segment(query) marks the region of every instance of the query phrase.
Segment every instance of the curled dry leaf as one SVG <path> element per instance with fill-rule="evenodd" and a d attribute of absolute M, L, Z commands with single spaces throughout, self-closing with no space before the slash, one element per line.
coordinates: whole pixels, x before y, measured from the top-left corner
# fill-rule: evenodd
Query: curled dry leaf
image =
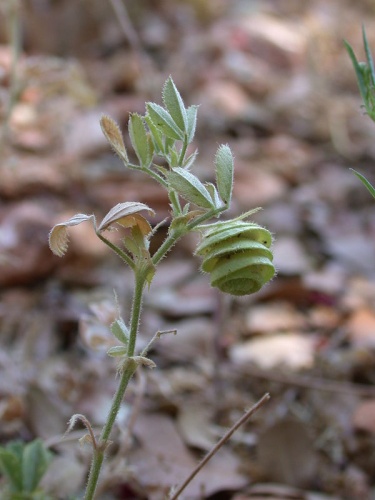
<path fill-rule="evenodd" d="M 53 227 L 49 235 L 49 245 L 52 252 L 57 256 L 62 257 L 66 253 L 68 246 L 68 233 L 67 229 L 68 227 L 77 225 L 83 222 L 91 219 L 95 228 L 95 219 L 94 215 L 77 214 L 67 221 L 58 224 Z"/>
<path fill-rule="evenodd" d="M 147 366 L 145 367 L 151 368 L 155 368 L 156 366 L 156 364 L 150 359 L 146 357 L 142 356 L 133 356 L 132 358 L 136 363 L 138 365 Z"/>
<path fill-rule="evenodd" d="M 152 230 L 152 229 L 149 223 L 139 212 L 146 209 L 150 214 L 155 215 L 155 212 L 145 204 L 137 202 L 125 202 L 118 204 L 111 209 L 104 218 L 98 228 L 98 231 L 101 232 L 107 229 L 114 224 L 119 224 L 125 227 L 132 227 L 137 225 L 143 235 L 149 234 Z"/>
<path fill-rule="evenodd" d="M 122 159 L 127 163 L 129 162 L 126 150 L 120 129 L 116 122 L 111 118 L 104 115 L 100 121 L 101 128 L 106 138 L 115 151 L 119 156 Z"/>

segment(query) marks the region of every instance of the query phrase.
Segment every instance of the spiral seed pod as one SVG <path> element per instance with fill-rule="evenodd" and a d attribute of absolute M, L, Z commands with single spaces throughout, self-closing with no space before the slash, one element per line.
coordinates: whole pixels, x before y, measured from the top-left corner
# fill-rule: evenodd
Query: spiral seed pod
<path fill-rule="evenodd" d="M 201 242 L 198 246 L 195 253 L 203 258 L 201 270 L 210 274 L 212 286 L 217 288 L 226 293 L 239 296 L 251 294 L 256 292 L 275 275 L 275 269 L 272 262 L 273 255 L 270 249 L 272 242 L 271 232 L 257 224 L 239 220 L 207 225 Z"/>

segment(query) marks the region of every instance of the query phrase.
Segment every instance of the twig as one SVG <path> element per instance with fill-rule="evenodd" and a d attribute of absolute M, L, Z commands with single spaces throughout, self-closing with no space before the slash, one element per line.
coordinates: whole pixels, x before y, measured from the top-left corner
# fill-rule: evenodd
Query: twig
<path fill-rule="evenodd" d="M 274 381 L 286 385 L 290 385 L 315 390 L 334 392 L 341 393 L 356 394 L 364 397 L 375 396 L 375 387 L 362 384 L 347 382 L 336 381 L 325 378 L 311 376 L 297 375 L 288 375 L 276 372 L 265 371 L 252 366 L 253 367 L 248 367 L 240 373 L 271 381 Z"/>
<path fill-rule="evenodd" d="M 169 497 L 169 500 L 178 500 L 178 497 L 198 473 L 207 463 L 218 451 L 231 437 L 236 430 L 242 425 L 260 408 L 270 399 L 270 395 L 267 392 L 259 401 L 248 410 L 244 414 L 227 432 L 215 445 L 207 454 L 195 468 L 183 483 L 173 495 L 174 496 Z"/>
<path fill-rule="evenodd" d="M 117 18 L 121 28 L 125 36 L 134 52 L 138 54 L 139 58 L 142 60 L 145 67 L 149 67 L 151 63 L 150 59 L 144 50 L 142 44 L 138 35 L 132 24 L 125 6 L 122 0 L 110 0 L 111 5 Z"/>

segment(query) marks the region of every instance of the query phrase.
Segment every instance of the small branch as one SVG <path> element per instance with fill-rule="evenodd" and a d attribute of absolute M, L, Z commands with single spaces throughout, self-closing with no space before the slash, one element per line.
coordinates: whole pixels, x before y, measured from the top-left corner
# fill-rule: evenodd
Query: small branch
<path fill-rule="evenodd" d="M 173 333 L 175 335 L 177 334 L 177 330 L 175 329 L 169 329 L 171 330 L 167 330 L 157 331 L 149 342 L 143 350 L 140 355 L 140 356 L 145 357 L 147 356 L 148 352 L 152 346 L 155 341 L 161 337 L 161 335 L 169 333 Z"/>
<path fill-rule="evenodd" d="M 134 354 L 136 340 L 140 318 L 141 308 L 142 304 L 143 292 L 146 280 L 142 273 L 139 274 L 135 273 L 135 286 L 132 307 L 130 326 L 130 334 L 128 350 L 129 358 L 122 374 L 121 375 L 119 385 L 114 396 L 108 417 L 100 435 L 100 446 L 94 451 L 93 460 L 90 469 L 84 500 L 93 500 L 97 485 L 99 476 L 104 458 L 106 446 L 121 405 L 128 384 L 134 373 L 137 368 L 137 364 L 131 358 Z"/>
<path fill-rule="evenodd" d="M 138 35 L 136 31 L 133 27 L 128 15 L 127 11 L 124 5 L 121 0 L 110 0 L 110 3 L 117 17 L 120 26 L 122 30 L 130 45 L 135 52 L 143 54 L 143 50 Z"/>
<path fill-rule="evenodd" d="M 122 0 L 110 0 L 110 3 L 117 18 L 120 26 L 133 51 L 137 54 L 142 65 L 145 79 L 152 78 L 148 82 L 152 81 L 154 74 L 154 65 L 152 59 L 150 58 L 142 45 L 141 41 L 137 32 L 134 28 L 130 19 L 126 8 Z"/>
<path fill-rule="evenodd" d="M 238 370 L 238 373 L 244 374 L 269 381 L 273 381 L 285 385 L 289 385 L 314 390 L 333 392 L 339 393 L 356 394 L 363 397 L 374 397 L 375 393 L 375 387 L 363 384 L 359 384 L 350 382 L 338 381 L 312 376 L 308 376 L 297 374 L 288 375 L 280 373 L 260 369 L 253 366 L 246 368 L 245 372 Z"/>
<path fill-rule="evenodd" d="M 185 138 L 183 142 L 183 145 L 181 149 L 179 158 L 179 162 L 178 162 L 180 167 L 182 167 L 188 145 L 187 139 L 185 133 Z"/>
<path fill-rule="evenodd" d="M 130 268 L 134 270 L 135 266 L 133 260 L 124 252 L 116 245 L 114 244 L 106 238 L 99 232 L 97 231 L 96 233 L 99 238 L 100 239 L 110 248 L 127 264 L 128 264 Z"/>
<path fill-rule="evenodd" d="M 228 209 L 228 205 L 227 207 L 226 205 L 219 208 L 212 209 L 198 217 L 189 222 L 187 226 L 187 230 L 190 231 L 194 229 L 197 225 L 199 225 L 207 220 L 219 215 L 222 212 Z"/>
<path fill-rule="evenodd" d="M 152 258 L 152 261 L 155 267 L 182 236 L 193 230 L 196 226 L 209 219 L 216 216 L 228 208 L 226 205 L 222 207 L 213 209 L 197 217 L 188 223 L 183 231 L 178 232 L 170 233 L 163 243 L 155 253 Z"/>
<path fill-rule="evenodd" d="M 270 395 L 267 392 L 263 397 L 240 418 L 214 446 L 202 460 L 178 489 L 168 500 L 178 500 L 179 495 L 183 492 L 188 485 L 198 473 L 217 452 L 231 437 L 238 428 L 242 425 L 259 409 L 270 399 Z"/>

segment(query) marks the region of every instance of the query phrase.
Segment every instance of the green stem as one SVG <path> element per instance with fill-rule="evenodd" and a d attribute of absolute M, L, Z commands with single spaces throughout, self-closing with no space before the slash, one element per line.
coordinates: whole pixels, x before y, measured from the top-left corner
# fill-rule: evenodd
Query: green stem
<path fill-rule="evenodd" d="M 116 245 L 103 236 L 100 232 L 96 232 L 97 236 L 110 248 L 127 264 L 134 270 L 135 265 L 132 259 Z"/>
<path fill-rule="evenodd" d="M 210 210 L 210 211 L 203 214 L 190 221 L 187 225 L 187 231 L 189 231 L 193 230 L 196 226 L 209 219 L 216 216 L 227 209 L 229 207 L 226 205 L 219 208 L 217 208 Z"/>
<path fill-rule="evenodd" d="M 178 196 L 175 190 L 171 189 L 170 191 L 169 189 L 169 199 L 170 199 L 173 210 L 173 215 L 176 216 L 180 215 L 182 210 Z"/>
<path fill-rule="evenodd" d="M 155 253 L 152 258 L 152 261 L 155 267 L 157 265 L 173 246 L 177 241 L 177 240 L 184 235 L 186 231 L 171 231 L 170 233 L 159 248 Z"/>
<path fill-rule="evenodd" d="M 128 162 L 124 162 L 125 166 L 131 169 L 140 171 L 146 173 L 155 180 L 160 183 L 163 187 L 167 188 L 168 185 L 164 178 L 159 174 L 148 167 L 137 165 Z M 158 165 L 153 164 L 156 166 Z"/>
<path fill-rule="evenodd" d="M 85 500 L 93 500 L 95 493 L 101 468 L 103 463 L 106 449 L 108 445 L 108 441 L 128 384 L 137 367 L 135 361 L 131 359 L 134 355 L 142 305 L 143 292 L 146 282 L 147 270 L 135 269 L 135 285 L 131 316 L 128 351 L 128 358 L 125 364 L 121 375 L 120 382 L 112 402 L 111 408 L 106 422 L 101 433 L 99 442 L 94 449 L 94 454 L 91 466 L 85 496 Z M 152 260 L 155 267 L 177 241 L 181 237 L 197 225 L 225 210 L 226 206 L 219 209 L 212 210 L 198 217 L 179 230 L 172 230 L 166 239 L 153 256 Z M 134 265 L 133 261 L 127 262 L 131 259 L 116 246 L 97 233 L 100 238 L 134 269 Z"/>
<path fill-rule="evenodd" d="M 134 354 L 142 304 L 143 292 L 146 281 L 145 273 L 135 271 L 135 287 L 132 307 L 130 329 L 128 352 L 128 358 L 121 375 L 119 385 L 113 399 L 107 420 L 102 430 L 99 442 L 96 448 L 95 448 L 84 499 L 91 500 L 94 498 L 100 472 L 111 432 L 119 411 L 127 386 L 137 367 L 137 364 L 131 358 Z"/>
<path fill-rule="evenodd" d="M 217 209 L 213 209 L 198 217 L 189 222 L 185 227 L 179 230 L 172 230 L 159 248 L 155 253 L 152 258 L 153 265 L 156 266 L 163 258 L 179 239 L 185 234 L 193 230 L 196 226 L 209 219 L 215 216 L 228 208 L 224 206 Z"/>
<path fill-rule="evenodd" d="M 185 139 L 182 146 L 179 158 L 179 162 L 178 162 L 180 167 L 182 167 L 184 159 L 188 145 L 187 139 L 185 134 Z"/>
<path fill-rule="evenodd" d="M 135 345 L 137 336 L 143 297 L 143 292 L 146 281 L 146 274 L 139 272 L 135 272 L 135 286 L 131 317 L 129 338 L 128 351 L 128 357 L 133 357 L 135 350 Z"/>
<path fill-rule="evenodd" d="M 163 187 L 167 188 L 168 186 L 167 182 L 165 180 L 161 175 L 156 172 L 155 172 L 150 168 L 146 167 L 142 167 L 141 170 L 149 175 L 155 180 L 160 183 Z"/>

